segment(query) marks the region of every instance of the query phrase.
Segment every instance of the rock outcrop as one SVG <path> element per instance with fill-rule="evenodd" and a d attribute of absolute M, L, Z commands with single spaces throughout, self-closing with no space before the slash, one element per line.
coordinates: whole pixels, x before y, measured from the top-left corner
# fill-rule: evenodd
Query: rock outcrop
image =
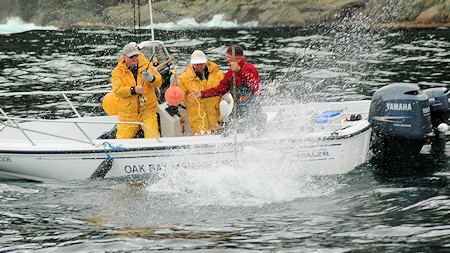
<path fill-rule="evenodd" d="M 243 24 L 250 22 L 256 23 L 260 26 L 297 26 L 339 21 L 354 22 L 382 26 L 436 26 L 450 26 L 450 0 L 152 0 L 154 23 L 176 21 L 186 17 L 192 17 L 198 22 L 206 22 L 212 19 L 214 15 L 223 14 L 225 19 Z M 22 0 L 3 0 L 3 7 L 0 11 L 0 23 L 5 23 L 10 17 L 19 17 L 25 22 L 29 22 L 44 26 L 52 25 L 60 28 L 75 27 L 111 27 L 134 26 L 139 19 L 142 26 L 150 24 L 148 0 Z M 140 2 L 139 9 L 136 3 Z"/>

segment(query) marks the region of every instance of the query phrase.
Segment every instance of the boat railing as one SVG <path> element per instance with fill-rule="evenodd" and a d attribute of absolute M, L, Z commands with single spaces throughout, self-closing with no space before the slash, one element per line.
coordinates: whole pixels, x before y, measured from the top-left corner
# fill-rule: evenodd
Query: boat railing
<path fill-rule="evenodd" d="M 161 142 L 160 138 L 156 137 L 143 123 L 139 122 L 130 122 L 108 121 L 90 121 L 82 120 L 84 121 L 68 120 L 54 120 L 36 119 L 20 118 L 16 117 L 0 116 L 0 119 L 5 119 L 11 122 L 9 124 L 8 122 L 3 126 L 18 128 L 30 142 L 34 147 L 36 144 L 26 133 L 27 131 L 30 132 L 46 135 L 63 139 L 66 139 L 89 144 L 96 145 L 96 142 L 91 138 L 83 131 L 81 131 L 88 141 L 85 140 L 72 138 L 67 136 L 63 136 L 27 128 L 19 125 L 16 121 L 42 122 L 61 123 L 67 123 L 74 124 L 78 126 L 78 124 L 114 124 L 112 125 L 119 124 L 135 124 L 139 125 L 144 129 L 150 133 L 158 142 Z"/>
<path fill-rule="evenodd" d="M 0 97 L 5 96 L 26 96 L 47 95 L 51 95 L 55 96 L 59 95 L 62 96 L 69 105 L 77 117 L 81 118 L 81 116 L 70 99 L 69 99 L 67 95 L 72 94 L 104 94 L 112 91 L 110 90 L 92 90 L 90 91 L 43 91 L 21 92 L 10 92 L 0 93 Z"/>
<path fill-rule="evenodd" d="M 142 129 L 144 129 L 150 133 L 158 142 L 161 142 L 160 138 L 159 138 L 141 122 L 130 122 L 108 121 L 90 121 L 86 120 L 80 121 L 75 119 L 73 120 L 68 119 L 60 120 L 34 119 L 18 117 L 12 117 L 8 116 L 4 110 L 0 106 L 0 112 L 1 114 L 0 119 L 3 119 L 7 121 L 5 126 L 11 127 L 19 129 L 30 142 L 33 146 L 37 145 L 27 133 L 27 131 L 46 135 L 54 137 L 76 141 L 90 144 L 94 145 L 97 143 L 81 128 L 80 124 L 92 123 L 99 124 L 135 124 L 140 125 Z M 35 122 L 69 123 L 74 124 L 87 139 L 89 141 L 54 134 L 26 128 L 18 124 L 22 121 Z M 72 102 L 67 95 L 70 94 L 98 94 L 107 93 L 111 90 L 92 90 L 90 91 L 44 91 L 22 92 L 0 93 L 0 97 L 3 96 L 20 96 L 43 95 L 61 95 L 69 105 L 74 113 L 78 119 L 82 118 L 80 114 Z"/>

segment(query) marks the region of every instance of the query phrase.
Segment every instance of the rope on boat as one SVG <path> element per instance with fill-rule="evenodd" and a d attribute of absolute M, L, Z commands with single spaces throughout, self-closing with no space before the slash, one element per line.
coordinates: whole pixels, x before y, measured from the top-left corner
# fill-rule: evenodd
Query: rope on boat
<path fill-rule="evenodd" d="M 109 160 L 111 160 L 112 159 L 107 149 L 107 147 L 111 148 L 112 149 L 126 149 L 123 147 L 117 146 L 113 146 L 111 143 L 107 142 L 103 142 L 102 145 L 104 146 L 104 150 L 106 155 L 106 159 Z"/>
<path fill-rule="evenodd" d="M 196 101 L 198 105 L 197 109 L 197 113 L 199 117 L 200 117 L 202 121 L 202 125 L 200 126 L 201 130 L 205 132 L 208 135 L 210 135 L 210 133 L 205 127 L 206 110 L 205 107 L 204 109 L 203 116 L 200 111 L 201 107 L 203 107 L 205 106 L 202 106 L 198 98 L 197 97 Z"/>

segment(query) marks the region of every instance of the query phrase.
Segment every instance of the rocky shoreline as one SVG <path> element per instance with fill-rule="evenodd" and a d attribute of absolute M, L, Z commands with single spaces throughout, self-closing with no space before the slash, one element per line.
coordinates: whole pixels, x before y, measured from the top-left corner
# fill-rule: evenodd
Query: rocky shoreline
<path fill-rule="evenodd" d="M 411 27 L 450 27 L 450 0 L 321 0 L 177 0 L 152 0 L 153 17 L 154 23 L 161 23 L 174 22 L 188 17 L 193 18 L 199 23 L 210 21 L 215 15 L 223 14 L 225 20 L 234 21 L 240 24 L 252 23 L 258 26 L 295 26 L 314 25 L 335 22 L 343 22 L 367 25 L 374 28 Z M 25 22 L 33 23 L 40 26 L 55 26 L 59 28 L 102 28 L 133 27 L 139 19 L 141 26 L 150 25 L 148 0 L 47 0 L 2 0 L 6 2 L 0 12 L 0 23 L 6 23 L 8 18 L 19 17 Z"/>

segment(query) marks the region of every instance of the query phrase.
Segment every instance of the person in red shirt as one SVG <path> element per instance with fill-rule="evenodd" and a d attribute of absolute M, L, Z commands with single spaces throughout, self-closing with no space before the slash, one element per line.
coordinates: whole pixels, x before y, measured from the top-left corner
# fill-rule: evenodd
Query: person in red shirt
<path fill-rule="evenodd" d="M 216 87 L 201 91 L 193 89 L 191 93 L 187 96 L 187 99 L 192 102 L 199 98 L 207 98 L 217 96 L 221 96 L 229 92 L 234 93 L 234 85 L 236 85 L 236 89 L 237 119 L 239 119 L 240 124 L 239 129 L 248 128 L 248 124 L 242 120 L 246 118 L 247 123 L 248 121 L 255 122 L 255 119 L 261 119 L 262 114 L 260 106 L 258 102 L 259 98 L 262 94 L 260 77 L 257 68 L 251 63 L 246 61 L 242 47 L 238 45 L 231 45 L 226 52 L 227 62 L 230 66 L 230 69 L 226 72 L 224 77 Z"/>

